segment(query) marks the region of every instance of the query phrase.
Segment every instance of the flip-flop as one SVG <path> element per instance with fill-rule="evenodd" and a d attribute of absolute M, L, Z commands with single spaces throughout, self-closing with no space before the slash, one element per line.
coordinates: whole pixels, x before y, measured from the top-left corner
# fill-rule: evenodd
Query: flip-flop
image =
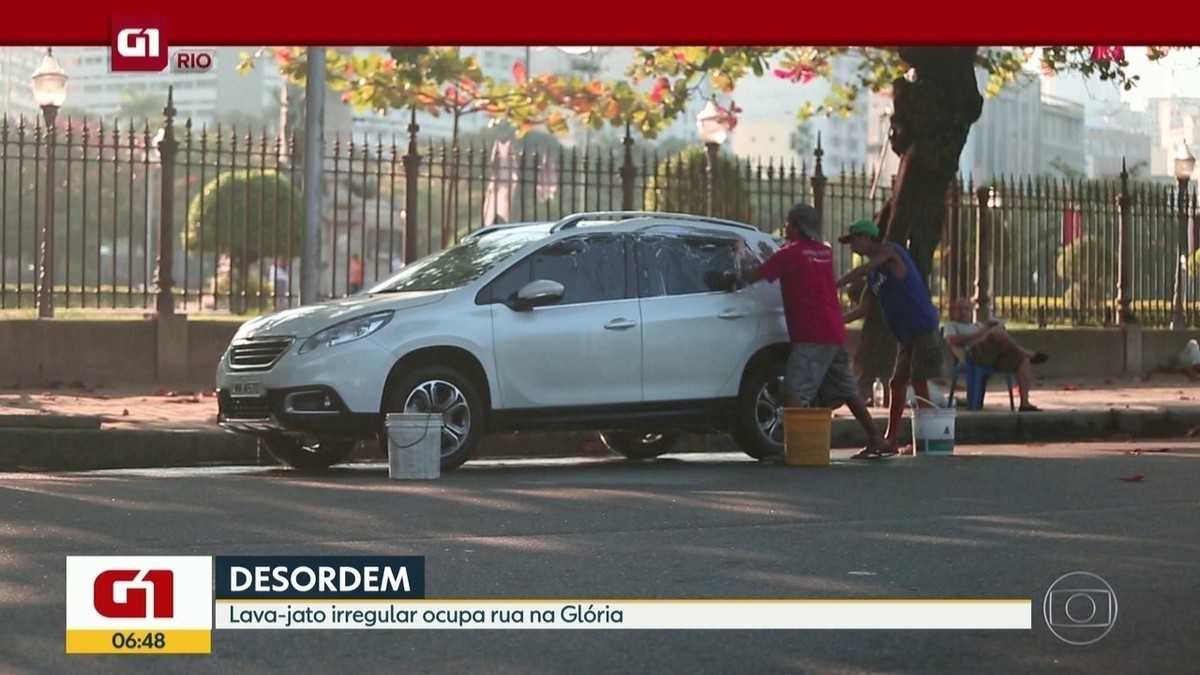
<path fill-rule="evenodd" d="M 886 451 L 882 451 L 868 448 L 866 448 L 851 456 L 851 459 L 863 460 L 880 459 L 890 458 L 896 456 L 898 452 L 890 449 Z"/>

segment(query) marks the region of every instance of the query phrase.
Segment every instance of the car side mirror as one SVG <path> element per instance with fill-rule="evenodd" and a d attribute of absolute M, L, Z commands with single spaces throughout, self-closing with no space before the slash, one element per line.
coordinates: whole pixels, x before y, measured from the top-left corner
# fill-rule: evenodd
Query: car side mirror
<path fill-rule="evenodd" d="M 515 311 L 526 311 L 535 307 L 549 305 L 561 301 L 564 296 L 565 288 L 561 283 L 550 280 L 541 279 L 530 282 L 518 290 L 515 297 L 507 305 Z"/>

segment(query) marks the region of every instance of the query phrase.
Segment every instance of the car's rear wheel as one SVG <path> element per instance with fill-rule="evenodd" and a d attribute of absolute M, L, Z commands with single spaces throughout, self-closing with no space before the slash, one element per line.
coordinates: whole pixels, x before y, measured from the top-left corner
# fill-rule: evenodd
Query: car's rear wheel
<path fill-rule="evenodd" d="M 629 459 L 636 460 L 652 459 L 668 452 L 679 439 L 679 434 L 649 433 L 612 431 L 605 431 L 600 434 L 600 438 L 607 448 L 624 456 Z"/>
<path fill-rule="evenodd" d="M 324 469 L 345 460 L 355 446 L 355 442 L 350 440 L 327 440 L 277 435 L 261 437 L 262 443 L 270 455 L 280 462 L 297 469 L 306 470 Z"/>
<path fill-rule="evenodd" d="M 417 369 L 399 379 L 389 392 L 383 412 L 424 413 L 441 413 L 443 417 L 441 432 L 441 471 L 453 471 L 474 455 L 483 433 L 484 421 L 483 401 L 474 383 L 452 367 L 429 366 Z"/>
<path fill-rule="evenodd" d="M 785 399 L 783 383 L 783 363 L 776 363 L 757 367 L 747 376 L 739 396 L 732 434 L 737 445 L 748 455 L 756 459 L 782 455 L 784 450 L 783 406 Z"/>

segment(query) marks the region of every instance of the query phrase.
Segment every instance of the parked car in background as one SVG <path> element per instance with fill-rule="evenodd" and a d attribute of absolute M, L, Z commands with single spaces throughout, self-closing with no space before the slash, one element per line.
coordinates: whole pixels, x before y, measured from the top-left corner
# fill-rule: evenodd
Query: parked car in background
<path fill-rule="evenodd" d="M 384 419 L 389 412 L 441 412 L 442 470 L 452 470 L 473 457 L 486 432 L 597 429 L 607 447 L 632 459 L 649 459 L 669 451 L 682 432 L 729 432 L 743 451 L 756 458 L 782 452 L 781 377 L 789 346 L 777 285 L 741 283 L 733 251 L 737 241 L 758 252 L 761 241 L 776 249 L 782 241 L 747 224 L 681 214 L 644 212 L 577 213 L 558 221 L 505 224 L 476 231 L 454 246 L 407 265 L 396 274 L 357 295 L 262 316 L 242 325 L 221 359 L 216 376 L 222 427 L 259 436 L 274 457 L 296 468 L 322 468 L 344 460 L 358 440 L 383 438 Z"/>

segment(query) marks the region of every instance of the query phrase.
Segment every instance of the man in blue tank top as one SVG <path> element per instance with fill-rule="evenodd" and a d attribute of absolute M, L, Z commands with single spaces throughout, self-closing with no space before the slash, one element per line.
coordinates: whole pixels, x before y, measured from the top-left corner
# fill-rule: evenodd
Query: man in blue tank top
<path fill-rule="evenodd" d="M 938 332 L 939 316 L 927 287 L 907 250 L 897 242 L 882 242 L 877 225 L 869 220 L 859 220 L 838 241 L 850 245 L 853 252 L 867 258 L 867 262 L 848 272 L 837 282 L 839 287 L 852 284 L 865 277 L 868 281 L 859 305 L 843 317 L 846 324 L 867 315 L 872 303 L 878 302 L 888 331 L 898 343 L 894 369 L 889 383 L 890 397 L 888 424 L 885 436 L 892 454 L 898 451 L 898 438 L 904 411 L 907 388 L 910 384 L 918 397 L 930 400 L 928 380 L 939 375 L 943 359 L 943 344 Z M 864 451 L 854 457 L 859 458 L 875 457 L 881 454 Z M 920 407 L 930 407 L 929 403 L 918 401 Z"/>

